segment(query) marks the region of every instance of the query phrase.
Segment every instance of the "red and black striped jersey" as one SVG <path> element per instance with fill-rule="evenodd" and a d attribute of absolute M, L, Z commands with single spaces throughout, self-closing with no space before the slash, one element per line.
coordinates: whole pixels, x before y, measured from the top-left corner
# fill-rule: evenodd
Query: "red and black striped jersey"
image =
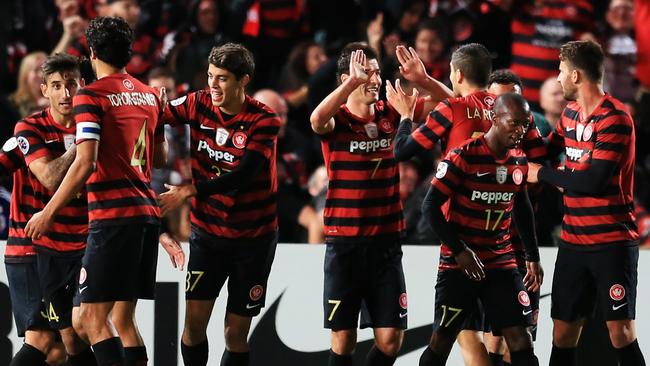
<path fill-rule="evenodd" d="M 9 228 L 8 238 L 6 243 L 5 258 L 5 263 L 20 263 L 35 261 L 35 252 L 30 238 L 25 235 L 24 228 L 33 211 L 33 191 L 29 179 L 29 174 L 26 167 L 23 155 L 18 146 L 17 139 L 13 136 L 3 145 L 2 152 L 0 152 L 0 169 L 3 176 L 13 175 L 13 184 L 9 217 Z"/>
<path fill-rule="evenodd" d="M 25 163 L 28 167 L 35 161 L 42 158 L 56 159 L 75 143 L 75 126 L 67 127 L 61 125 L 54 120 L 49 108 L 31 115 L 16 123 L 15 132 L 18 145 L 24 157 Z M 84 190 L 74 198 L 55 216 L 54 221 L 49 231 L 37 239 L 31 240 L 36 247 L 42 247 L 58 253 L 68 253 L 81 251 L 85 248 L 88 229 L 88 215 L 86 194 Z M 44 208 L 55 192 L 46 188 L 33 174 L 30 179 L 34 197 L 34 208 L 39 211 Z"/>
<path fill-rule="evenodd" d="M 399 113 L 387 103 L 380 101 L 374 105 L 375 113 L 370 119 L 363 119 L 352 114 L 344 104 L 334 116 L 335 126 L 334 131 L 321 136 L 322 149 L 329 180 L 324 212 L 324 227 L 326 242 L 344 241 L 367 242 L 379 237 L 394 238 L 398 239 L 402 236 L 405 226 L 400 198 L 398 164 L 394 157 L 393 142 L 400 119 Z M 423 106 L 421 98 L 416 106 L 415 120 L 419 120 Z"/>
<path fill-rule="evenodd" d="M 593 5 L 587 0 L 543 0 L 524 5 L 521 10 L 517 12 L 511 23 L 511 29 L 513 37 L 511 70 L 521 77 L 524 86 L 522 94 L 526 100 L 536 103 L 539 101 L 539 90 L 543 82 L 548 78 L 557 76 L 559 63 L 559 49 L 562 44 L 578 39 L 582 33 L 589 31 L 593 26 Z"/>
<path fill-rule="evenodd" d="M 192 225 L 209 234 L 229 239 L 261 237 L 278 230 L 277 211 L 277 168 L 276 164 L 277 138 L 281 121 L 270 108 L 247 95 L 242 109 L 236 116 L 226 116 L 212 103 L 209 91 L 201 90 L 171 101 L 165 111 L 165 122 L 172 124 L 188 124 L 190 128 L 190 143 L 193 184 L 212 179 L 218 179 L 221 174 L 229 172 L 238 167 L 246 151 L 254 151 L 264 156 L 265 162 L 256 178 L 250 182 L 241 182 L 241 186 L 237 191 L 215 194 L 205 198 L 196 198 L 192 199 L 191 221 Z"/>
<path fill-rule="evenodd" d="M 449 152 L 439 164 L 435 175 L 431 183 L 434 189 L 451 199 L 442 207 L 446 217 L 462 241 L 477 254 L 486 268 L 516 268 L 516 262 L 513 248 L 510 242 L 510 231 L 512 211 L 516 194 L 522 190 L 526 190 L 526 179 L 528 168 L 526 156 L 520 149 L 509 150 L 506 156 L 500 159 L 490 150 L 483 136 L 471 140 Z M 458 268 L 451 250 L 442 242 L 441 250 L 440 269 Z"/>
<path fill-rule="evenodd" d="M 469 139 L 478 137 L 488 131 L 491 126 L 494 115 L 493 108 L 496 96 L 484 91 L 480 91 L 464 97 L 455 97 L 446 99 L 439 103 L 434 110 L 429 113 L 424 124 L 420 125 L 411 135 L 414 140 L 425 149 L 431 150 L 437 142 L 442 144 L 443 155 L 461 145 Z M 544 142 L 531 117 L 531 123 L 522 141 L 522 146 L 529 160 L 535 160 L 543 158 L 546 154 Z"/>
<path fill-rule="evenodd" d="M 565 169 L 569 171 L 580 171 L 588 169 L 595 160 L 602 160 L 616 163 L 616 169 L 601 194 L 590 195 L 568 190 L 563 194 L 564 212 L 561 235 L 562 242 L 574 245 L 599 245 L 635 241 L 639 238 L 634 215 L 633 192 L 635 149 L 635 136 L 633 120 L 622 103 L 607 93 L 601 100 L 598 106 L 589 116 L 584 116 L 580 106 L 575 102 L 568 103 L 556 128 L 549 138 L 549 143 L 565 149 Z"/>
<path fill-rule="evenodd" d="M 73 98 L 74 111 L 77 128 L 76 143 L 80 144 L 87 140 L 99 141 L 96 169 L 87 180 L 89 226 L 93 227 L 145 223 L 158 224 L 160 213 L 155 193 L 151 188 L 151 165 L 154 149 L 153 144 L 164 141 L 163 126 L 160 122 L 160 106 L 156 91 L 128 74 L 113 74 L 102 78 L 80 90 Z"/>

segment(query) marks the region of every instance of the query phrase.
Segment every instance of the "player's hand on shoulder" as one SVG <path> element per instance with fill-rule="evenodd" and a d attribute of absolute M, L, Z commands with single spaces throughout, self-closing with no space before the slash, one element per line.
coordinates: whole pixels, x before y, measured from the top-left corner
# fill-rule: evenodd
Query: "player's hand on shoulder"
<path fill-rule="evenodd" d="M 400 80 L 396 78 L 394 87 L 388 79 L 386 83 L 386 92 L 388 103 L 404 118 L 410 118 L 412 121 L 419 93 L 417 89 L 413 88 L 411 95 L 407 95 L 403 89 L 402 89 Z"/>
<path fill-rule="evenodd" d="M 178 268 L 180 271 L 184 271 L 185 259 L 185 253 L 182 248 L 179 242 L 166 232 L 159 235 L 159 241 L 160 243 L 168 254 L 171 262 L 174 268 Z"/>
<path fill-rule="evenodd" d="M 485 278 L 485 273 L 483 264 L 476 254 L 475 254 L 471 249 L 467 248 L 455 256 L 455 259 L 461 270 L 471 279 L 476 281 L 480 281 Z"/>
<path fill-rule="evenodd" d="M 29 237 L 33 239 L 38 239 L 49 230 L 53 222 L 53 218 L 41 211 L 32 215 L 32 216 L 25 227 L 25 234 Z"/>
<path fill-rule="evenodd" d="M 528 291 L 533 292 L 538 292 L 543 282 L 544 272 L 540 262 L 536 262 L 526 261 L 526 266 L 527 272 L 524 278 L 524 285 Z"/>

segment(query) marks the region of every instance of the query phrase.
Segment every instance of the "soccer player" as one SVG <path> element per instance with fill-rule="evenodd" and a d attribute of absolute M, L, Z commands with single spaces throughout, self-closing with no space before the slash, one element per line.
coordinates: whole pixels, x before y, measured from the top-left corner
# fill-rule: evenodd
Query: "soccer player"
<path fill-rule="evenodd" d="M 253 316 L 258 315 L 265 302 L 267 283 L 275 253 L 278 231 L 277 210 L 276 146 L 281 121 L 271 109 L 246 94 L 245 89 L 252 79 L 255 66 L 252 54 L 242 45 L 229 43 L 212 49 L 208 58 L 207 80 L 209 89 L 198 91 L 170 102 L 165 111 L 165 121 L 172 124 L 190 124 L 192 184 L 180 186 L 167 186 L 170 190 L 160 195 L 161 207 L 164 214 L 178 207 L 192 196 L 190 251 L 186 284 L 186 313 L 181 348 L 184 363 L 188 366 L 206 365 L 208 358 L 207 328 L 216 299 L 224 283 L 228 279 L 228 295 L 224 331 L 226 346 L 222 356 L 221 366 L 247 365 L 249 357 L 247 338 Z"/>
<path fill-rule="evenodd" d="M 399 194 L 399 180 L 398 165 L 394 158 L 392 144 L 399 118 L 399 113 L 408 113 L 417 119 L 425 107 L 422 99 L 415 103 L 417 93 L 409 105 L 399 112 L 377 98 L 382 82 L 376 53 L 364 43 L 352 43 L 345 46 L 338 60 L 337 71 L 339 86 L 322 101 L 313 112 L 310 119 L 313 130 L 320 135 L 329 181 L 324 213 L 326 251 L 324 285 L 324 325 L 331 330 L 331 345 L 329 365 L 352 365 L 352 356 L 356 343 L 356 332 L 360 310 L 362 314 L 361 328 L 370 327 L 374 328 L 375 344 L 367 356 L 366 365 L 392 365 L 401 347 L 403 331 L 407 326 L 407 297 L 402 266 L 401 239 L 405 228 Z"/>
<path fill-rule="evenodd" d="M 596 303 L 604 313 L 612 344 L 616 350 L 622 366 L 646 365 L 637 341 L 634 322 L 637 279 L 638 247 L 638 234 L 633 211 L 633 193 L 635 146 L 634 124 L 624 104 L 602 90 L 603 66 L 603 51 L 599 45 L 590 41 L 575 41 L 564 44 L 560 50 L 560 73 L 557 79 L 562 86 L 564 97 L 569 101 L 555 130 L 549 137 L 549 154 L 566 151 L 565 170 L 556 170 L 531 163 L 528 180 L 531 184 L 539 181 L 554 185 L 563 189 L 564 216 L 552 288 L 553 345 L 550 366 L 570 366 L 575 364 L 575 351 L 585 317 L 590 316 Z"/>
<path fill-rule="evenodd" d="M 442 242 L 436 288 L 434 330 L 430 343 L 420 358 L 420 366 L 444 366 L 454 341 L 466 317 L 475 311 L 476 301 L 479 297 L 492 327 L 502 332 L 510 348 L 513 365 L 538 365 L 533 349 L 532 339 L 526 328 L 532 321 L 532 311 L 525 286 L 532 290 L 538 289 L 542 279 L 534 268 L 530 268 L 524 280 L 517 268 L 514 251 L 510 243 L 510 225 L 512 219 L 516 220 L 526 249 L 528 267 L 538 266 L 539 256 L 534 232 L 533 215 L 526 189 L 527 160 L 525 154 L 517 147 L 529 125 L 530 112 L 527 102 L 517 94 L 505 94 L 496 101 L 492 126 L 487 133 L 451 150 L 439 164 L 431 186 L 423 204 L 423 212 Z"/>
<path fill-rule="evenodd" d="M 126 73 L 124 68 L 131 56 L 132 31 L 122 18 L 99 17 L 90 22 L 86 34 L 91 54 L 91 62 L 98 80 L 78 92 L 73 101 L 76 129 L 76 156 L 59 188 L 42 211 L 33 215 L 26 227 L 27 234 L 34 238 L 46 233 L 52 225 L 55 217 L 85 186 L 88 193 L 88 214 L 89 230 L 86 248 L 79 277 L 80 319 L 95 353 L 99 365 L 147 364 L 147 357 L 145 348 L 134 321 L 137 298 L 153 299 L 155 280 L 158 242 L 159 210 L 155 195 L 150 186 L 152 160 L 164 158 L 164 136 L 158 122 L 161 109 L 156 91 Z M 112 311 L 114 324 L 121 338 L 116 337 L 109 317 Z"/>
<path fill-rule="evenodd" d="M 82 85 L 77 59 L 67 54 L 56 54 L 47 58 L 42 67 L 43 75 L 42 93 L 50 101 L 50 107 L 19 121 L 16 125 L 14 133 L 27 167 L 32 174 L 30 181 L 34 197 L 34 209 L 40 209 L 45 206 L 58 186 L 75 156 L 75 126 L 73 112 L 72 99 Z M 86 246 L 87 226 L 87 202 L 85 192 L 81 192 L 62 209 L 48 232 L 31 240 L 36 250 L 37 271 L 50 327 L 59 331 L 71 365 L 95 365 L 94 357 L 88 345 L 82 341 L 73 328 L 72 318 L 74 297 L 83 254 Z"/>

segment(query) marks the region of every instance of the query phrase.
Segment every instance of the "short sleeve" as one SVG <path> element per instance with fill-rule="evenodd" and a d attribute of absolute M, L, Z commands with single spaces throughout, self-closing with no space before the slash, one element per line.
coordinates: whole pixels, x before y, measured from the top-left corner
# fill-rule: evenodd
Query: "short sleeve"
<path fill-rule="evenodd" d="M 104 114 L 104 108 L 98 96 L 93 91 L 86 89 L 81 89 L 78 94 L 73 97 L 73 109 L 76 126 L 76 143 L 78 144 L 87 140 L 95 140 L 99 141 L 101 136 L 101 125 Z"/>

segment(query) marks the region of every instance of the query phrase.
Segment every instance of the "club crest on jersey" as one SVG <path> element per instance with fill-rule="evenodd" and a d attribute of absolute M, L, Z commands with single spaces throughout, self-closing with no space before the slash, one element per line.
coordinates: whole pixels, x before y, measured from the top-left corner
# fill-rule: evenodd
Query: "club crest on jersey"
<path fill-rule="evenodd" d="M 522 290 L 518 294 L 518 300 L 522 306 L 529 306 L 530 304 L 530 299 L 527 292 Z"/>
<path fill-rule="evenodd" d="M 448 168 L 448 164 L 445 162 L 440 162 L 437 167 L 436 173 L 435 176 L 438 179 L 442 179 L 446 174 Z"/>
<path fill-rule="evenodd" d="M 3 151 L 5 152 L 9 152 L 18 147 L 18 143 L 16 137 L 12 137 L 6 141 L 2 148 Z"/>
<path fill-rule="evenodd" d="M 612 300 L 617 301 L 618 301 L 622 300 L 625 296 L 625 289 L 622 285 L 618 284 L 614 284 L 611 288 L 610 287 L 609 294 Z"/>
<path fill-rule="evenodd" d="M 513 181 L 516 185 L 520 185 L 522 183 L 523 179 L 523 175 L 522 171 L 519 168 L 515 168 L 512 174 L 513 180 Z"/>
<path fill-rule="evenodd" d="M 508 171 L 506 166 L 498 166 L 496 169 L 496 180 L 499 184 L 503 184 L 506 182 L 507 178 L 507 173 Z"/>
<path fill-rule="evenodd" d="M 252 301 L 256 301 L 260 299 L 262 296 L 264 292 L 264 290 L 263 286 L 259 285 L 256 285 L 252 287 L 249 292 L 249 296 Z"/>
<path fill-rule="evenodd" d="M 123 82 L 124 87 L 129 90 L 131 91 L 134 90 L 134 85 L 131 80 L 127 79 L 124 79 Z"/>
<path fill-rule="evenodd" d="M 233 144 L 236 148 L 241 149 L 242 149 L 246 146 L 247 136 L 244 132 L 239 131 L 235 133 L 234 132 L 232 139 Z"/>
<path fill-rule="evenodd" d="M 591 124 L 591 123 L 586 125 L 585 127 L 582 136 L 584 142 L 585 140 L 585 142 L 590 140 L 592 136 L 593 132 L 593 124 Z"/>
<path fill-rule="evenodd" d="M 218 128 L 216 132 L 216 135 L 215 140 L 217 144 L 217 145 L 222 146 L 226 144 L 229 134 L 229 133 L 226 129 L 222 128 Z"/>
<path fill-rule="evenodd" d="M 388 134 L 392 133 L 394 130 L 393 124 L 392 124 L 390 120 L 386 119 L 381 119 L 379 123 L 379 127 L 381 131 Z"/>
<path fill-rule="evenodd" d="M 486 96 L 484 99 L 484 103 L 489 106 L 493 106 L 495 102 L 494 98 L 491 96 Z"/>
<path fill-rule="evenodd" d="M 23 154 L 24 155 L 26 155 L 29 150 L 29 146 L 30 146 L 28 141 L 25 137 L 21 136 L 20 136 L 18 137 L 17 138 L 17 142 L 18 146 Z"/>
<path fill-rule="evenodd" d="M 369 138 L 373 138 L 373 139 L 378 137 L 378 129 L 376 123 L 372 122 L 370 122 L 366 124 L 365 123 L 364 128 L 366 133 Z"/>
<path fill-rule="evenodd" d="M 68 134 L 64 135 L 64 147 L 67 151 L 73 144 L 74 146 L 76 136 L 72 134 Z"/>

